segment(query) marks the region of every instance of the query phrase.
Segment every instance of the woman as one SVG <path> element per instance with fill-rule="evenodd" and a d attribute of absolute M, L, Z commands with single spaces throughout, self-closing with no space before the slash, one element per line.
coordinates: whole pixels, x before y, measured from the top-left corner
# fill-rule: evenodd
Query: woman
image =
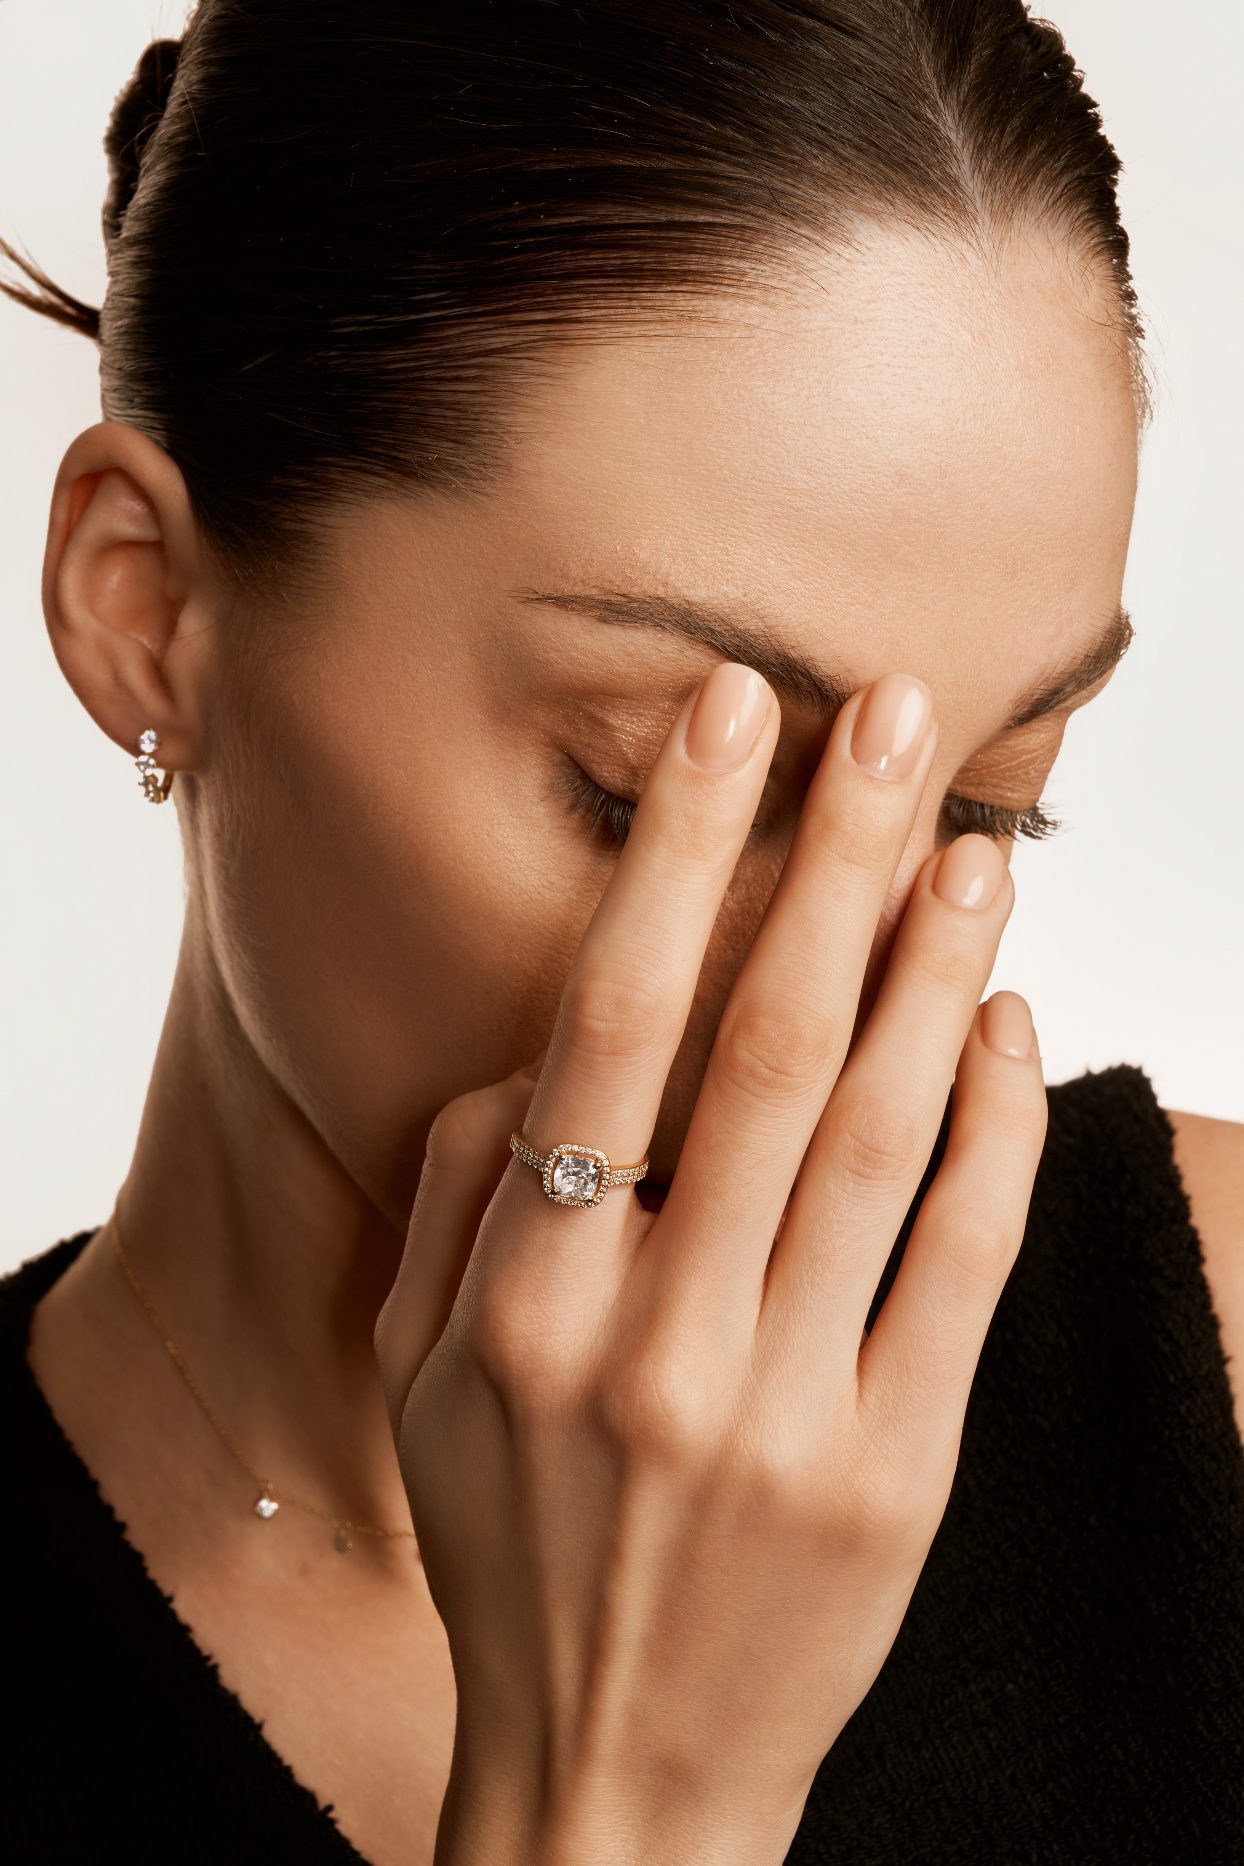
<path fill-rule="evenodd" d="M 202 0 L 183 44 L 151 47 L 110 128 L 109 297 L 98 317 L 29 268 L 17 295 L 100 338 L 106 420 L 70 448 L 53 499 L 44 597 L 57 658 L 84 705 L 182 819 L 189 883 L 185 942 L 135 1159 L 110 1222 L 28 1266 L 7 1284 L 11 1644 L 23 1710 L 7 1807 L 21 1857 L 437 1861 L 1231 1859 L 1244 1840 L 1244 1465 L 1224 1360 L 1241 1342 L 1238 1130 L 1164 1115 L 1135 1071 L 1069 1084 L 1046 1100 L 1028 1007 L 1006 992 L 977 1007 L 1013 897 L 1006 848 L 1048 827 L 1039 800 L 1069 715 L 1102 689 L 1129 640 L 1120 604 L 1144 380 L 1110 147 L 1058 37 L 1008 0 L 759 1 L 335 7 Z"/>

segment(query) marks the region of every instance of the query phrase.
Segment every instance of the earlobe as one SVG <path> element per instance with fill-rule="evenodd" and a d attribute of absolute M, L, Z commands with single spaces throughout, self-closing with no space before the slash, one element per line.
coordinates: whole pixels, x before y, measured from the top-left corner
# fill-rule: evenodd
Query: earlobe
<path fill-rule="evenodd" d="M 137 431 L 119 424 L 103 424 L 79 437 L 65 457 L 53 498 L 44 575 L 44 608 L 53 648 L 63 672 L 91 716 L 114 741 L 134 755 L 140 733 L 149 728 L 159 734 L 162 764 L 169 770 L 194 770 L 201 761 L 199 717 L 207 638 L 203 552 L 181 474 L 165 453 Z"/>

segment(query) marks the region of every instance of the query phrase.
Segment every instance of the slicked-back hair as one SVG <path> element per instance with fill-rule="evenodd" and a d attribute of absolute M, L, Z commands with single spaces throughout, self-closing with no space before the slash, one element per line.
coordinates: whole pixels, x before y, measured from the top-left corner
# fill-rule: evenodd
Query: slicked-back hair
<path fill-rule="evenodd" d="M 464 486 L 488 470 L 508 373 L 541 346 L 637 313 L 747 287 L 807 238 L 831 239 L 863 215 L 987 239 L 1020 222 L 1038 224 L 1112 279 L 1122 327 L 1136 336 L 1127 242 L 1116 203 L 1119 162 L 1059 34 L 1012 0 L 457 0 L 201 0 L 183 41 L 150 46 L 109 125 L 108 292 L 99 314 L 61 291 L 27 260 L 8 294 L 99 339 L 104 412 L 151 435 L 181 466 L 197 514 L 226 562 L 242 576 L 275 572 L 309 542 L 323 507 L 373 486 Z"/>

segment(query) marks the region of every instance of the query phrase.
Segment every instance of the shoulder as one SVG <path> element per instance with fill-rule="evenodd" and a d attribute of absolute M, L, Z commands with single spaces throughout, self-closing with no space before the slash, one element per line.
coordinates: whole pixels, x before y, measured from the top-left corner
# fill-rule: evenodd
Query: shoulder
<path fill-rule="evenodd" d="M 1193 1217 L 1207 1255 L 1237 1258 L 1244 1269 L 1244 1124 L 1178 1112 L 1167 1113 L 1174 1132 L 1175 1157 L 1192 1209 Z"/>
<path fill-rule="evenodd" d="M 1244 1124 L 1170 1111 L 1175 1156 L 1204 1253 L 1205 1271 L 1219 1321 L 1238 1413 L 1244 1422 Z"/>

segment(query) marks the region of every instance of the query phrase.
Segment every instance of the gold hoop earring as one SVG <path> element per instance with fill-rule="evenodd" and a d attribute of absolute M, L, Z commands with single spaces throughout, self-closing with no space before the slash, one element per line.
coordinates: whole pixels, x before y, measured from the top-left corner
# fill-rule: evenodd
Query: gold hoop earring
<path fill-rule="evenodd" d="M 158 734 L 150 727 L 140 734 L 138 741 L 140 755 L 135 762 L 139 777 L 139 783 L 147 800 L 158 805 L 168 799 L 174 774 L 158 767 L 154 755 L 158 750 L 161 742 Z"/>

